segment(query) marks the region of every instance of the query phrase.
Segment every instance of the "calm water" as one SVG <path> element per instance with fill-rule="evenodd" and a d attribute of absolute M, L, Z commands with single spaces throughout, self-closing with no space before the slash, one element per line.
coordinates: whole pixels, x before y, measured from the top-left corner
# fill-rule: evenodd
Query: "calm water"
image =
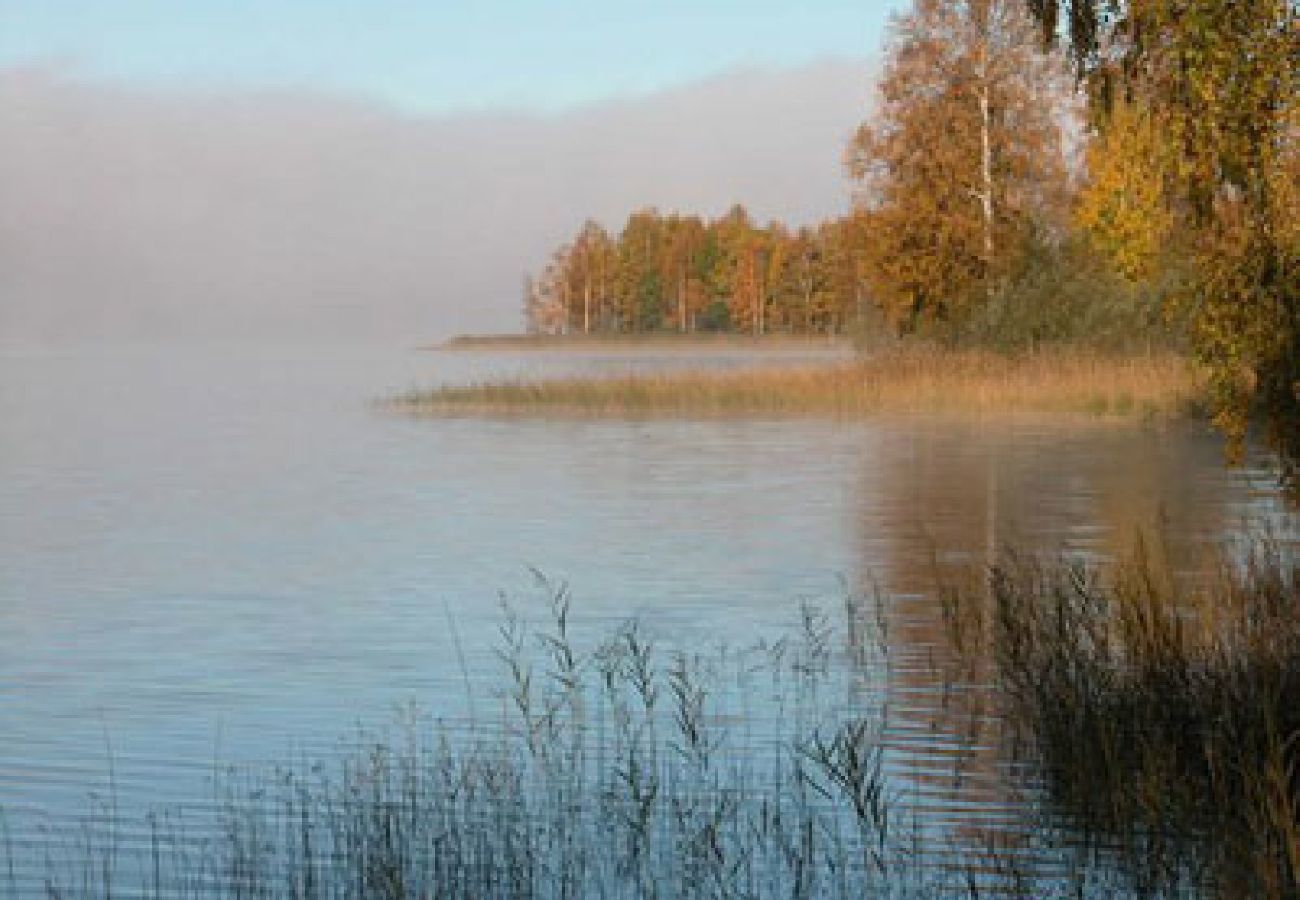
<path fill-rule="evenodd" d="M 579 628 L 590 635 L 634 615 L 671 643 L 750 642 L 792 626 L 802 597 L 838 604 L 844 582 L 858 590 L 877 580 L 893 594 L 890 763 L 934 819 L 957 835 L 975 824 L 1016 827 L 1003 795 L 996 753 L 978 753 L 960 785 L 944 774 L 981 706 L 948 696 L 932 665 L 943 644 L 936 604 L 927 593 L 936 563 L 980 561 L 1004 541 L 1104 555 L 1158 515 L 1165 517 L 1177 552 L 1192 561 L 1249 517 L 1283 521 L 1268 475 L 1258 468 L 1224 471 L 1216 438 L 1195 427 L 1164 431 L 1059 419 L 810 421 L 564 421 L 400 418 L 367 402 L 413 386 L 499 375 L 691 365 L 764 365 L 736 352 L 701 361 L 669 356 L 451 354 L 364 348 L 189 347 L 8 349 L 0 353 L 0 801 L 21 856 L 45 831 L 73 822 L 112 779 L 123 810 L 133 817 L 151 805 L 202 799 L 214 762 L 254 763 L 325 755 L 354 727 L 383 727 L 411 700 L 437 715 L 462 716 L 470 701 L 455 647 L 459 638 L 479 698 L 490 694 L 501 591 L 537 611 L 531 566 L 572 585 Z"/>

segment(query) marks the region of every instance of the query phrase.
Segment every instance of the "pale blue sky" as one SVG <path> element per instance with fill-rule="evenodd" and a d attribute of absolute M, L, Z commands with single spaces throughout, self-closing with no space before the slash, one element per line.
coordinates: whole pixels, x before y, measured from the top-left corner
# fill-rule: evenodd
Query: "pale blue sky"
<path fill-rule="evenodd" d="M 792 66 L 826 56 L 868 57 L 878 49 L 889 12 L 906 6 L 905 0 L 664 0 L 633 2 L 606 0 L 436 2 L 432 0 L 0 0 L 0 65 L 58 65 L 86 77 L 173 88 L 302 88 L 378 100 L 414 113 L 511 108 L 555 111 L 610 97 L 673 87 L 740 65 Z"/>

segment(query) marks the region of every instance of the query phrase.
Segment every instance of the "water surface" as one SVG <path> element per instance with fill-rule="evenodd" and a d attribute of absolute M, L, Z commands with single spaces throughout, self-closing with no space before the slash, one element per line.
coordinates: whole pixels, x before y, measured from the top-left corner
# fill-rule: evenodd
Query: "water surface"
<path fill-rule="evenodd" d="M 1249 518 L 1284 522 L 1269 475 L 1258 465 L 1225 471 L 1218 439 L 1199 426 L 1157 428 L 1064 418 L 636 421 L 401 417 L 369 402 L 403 389 L 503 375 L 807 362 L 800 352 L 759 359 L 731 350 L 704 360 L 642 352 L 544 354 L 436 353 L 365 347 L 206 346 L 7 348 L 0 356 L 0 795 L 20 857 L 111 791 L 132 822 L 149 806 L 203 800 L 214 766 L 327 756 L 354 727 L 382 727 L 407 702 L 452 721 L 491 699 L 499 668 L 493 653 L 503 591 L 528 615 L 541 614 L 531 568 L 572 585 L 579 633 L 593 636 L 634 615 L 670 644 L 749 643 L 793 626 L 802 597 L 836 607 L 843 593 L 879 583 L 891 596 L 891 671 L 875 689 L 891 692 L 890 763 L 940 828 L 1018 827 L 991 747 L 954 784 L 951 761 L 984 711 L 979 702 L 954 701 L 934 668 L 945 642 L 932 589 L 937 567 L 986 561 L 1003 543 L 1104 556 L 1160 516 L 1179 558 L 1193 563 Z"/>

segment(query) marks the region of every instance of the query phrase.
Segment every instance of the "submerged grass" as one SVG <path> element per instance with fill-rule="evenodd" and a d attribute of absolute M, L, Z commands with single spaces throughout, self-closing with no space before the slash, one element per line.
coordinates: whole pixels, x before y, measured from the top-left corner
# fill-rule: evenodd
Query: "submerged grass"
<path fill-rule="evenodd" d="M 1236 558 L 1220 561 L 1211 578 L 1194 586 L 1174 573 L 1156 544 L 1140 541 L 1128 560 L 1104 572 L 1080 564 L 1011 559 L 994 569 L 989 593 L 964 593 L 947 606 L 954 635 L 970 656 L 992 648 L 992 663 L 1018 737 L 1041 768 L 1049 793 L 1063 815 L 1092 839 L 1094 848 L 1119 858 L 1135 893 L 1154 896 L 1204 892 L 1223 897 L 1300 897 L 1300 569 L 1291 550 L 1261 537 Z"/>
<path fill-rule="evenodd" d="M 721 371 L 687 371 L 607 377 L 573 377 L 534 381 L 514 380 L 413 392 L 389 401 L 394 409 L 417 414 L 558 412 L 582 415 L 809 415 L 856 416 L 883 413 L 939 412 L 973 414 L 1011 412 L 1067 413 L 1164 419 L 1185 416 L 1199 408 L 1203 383 L 1186 358 L 1168 353 L 1115 356 L 1059 348 L 1012 357 L 986 351 L 909 348 L 883 352 L 849 364 Z"/>

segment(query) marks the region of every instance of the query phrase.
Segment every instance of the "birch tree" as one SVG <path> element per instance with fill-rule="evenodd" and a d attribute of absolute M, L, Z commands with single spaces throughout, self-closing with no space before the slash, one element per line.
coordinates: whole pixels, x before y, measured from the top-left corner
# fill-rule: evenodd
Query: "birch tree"
<path fill-rule="evenodd" d="M 614 265 L 614 247 L 608 234 L 598 223 L 588 220 L 583 226 L 571 249 L 569 266 L 577 283 L 572 293 L 581 298 L 580 325 L 582 334 L 590 334 L 597 325 L 607 301 L 609 283 L 612 277 Z"/>
<path fill-rule="evenodd" d="M 1034 25 L 1021 0 L 917 0 L 911 12 L 892 21 L 876 116 L 859 129 L 846 152 L 848 173 L 861 183 L 858 201 L 874 223 L 868 273 L 877 299 L 896 323 L 906 331 L 958 315 L 997 287 L 998 280 L 1012 268 L 1025 231 L 1058 203 L 1065 178 L 1061 128 L 1063 81 L 1058 58 L 1042 49 Z"/>

